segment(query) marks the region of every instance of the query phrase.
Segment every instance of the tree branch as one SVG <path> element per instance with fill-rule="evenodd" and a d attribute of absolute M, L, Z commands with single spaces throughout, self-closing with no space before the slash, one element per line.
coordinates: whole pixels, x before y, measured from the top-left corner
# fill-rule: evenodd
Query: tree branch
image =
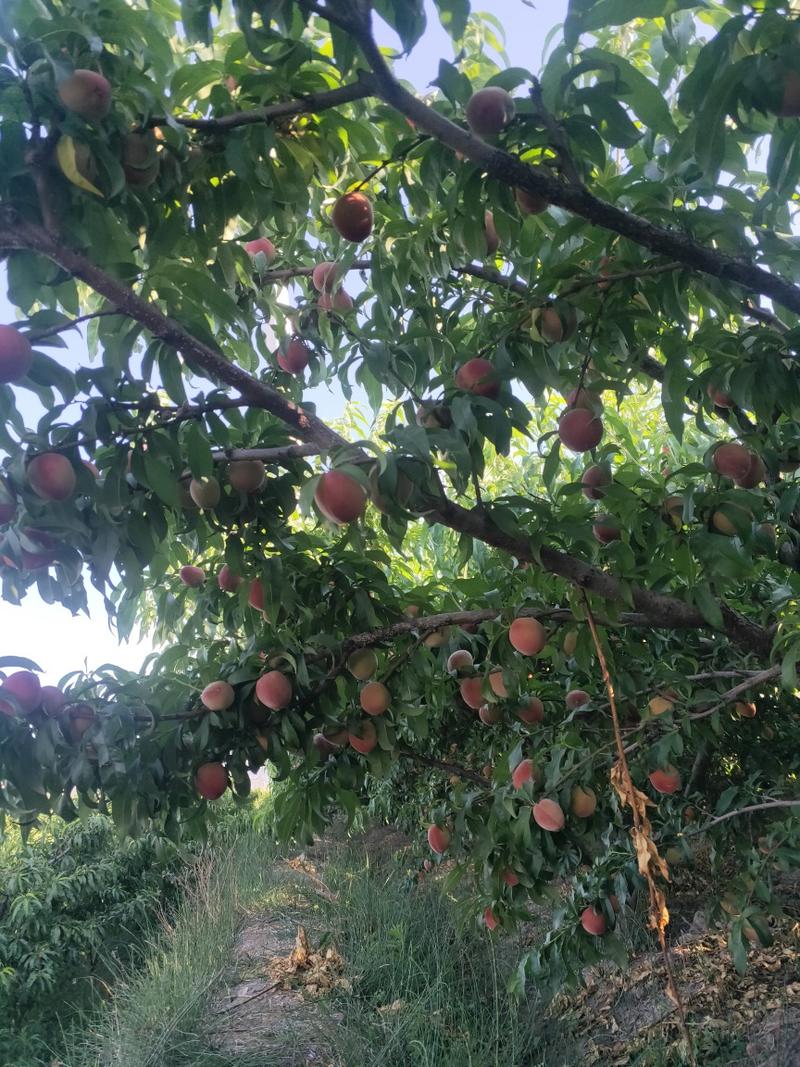
<path fill-rule="evenodd" d="M 796 800 L 776 800 L 747 806 L 724 814 L 714 818 L 703 826 L 690 831 L 684 831 L 678 834 L 678 838 L 688 838 L 707 831 L 712 827 L 724 821 L 741 815 L 759 811 L 795 807 L 800 807 L 800 799 Z"/>
<path fill-rule="evenodd" d="M 239 127 L 272 122 L 276 120 L 302 114 L 311 114 L 374 95 L 375 91 L 374 79 L 366 73 L 361 73 L 357 82 L 335 89 L 311 94 L 292 100 L 269 105 L 257 109 L 234 113 L 216 118 L 202 118 L 157 116 L 150 119 L 145 128 L 152 128 L 176 123 L 190 130 L 212 133 L 225 132 Z"/>
<path fill-rule="evenodd" d="M 420 764 L 447 772 L 479 785 L 484 788 L 488 788 L 488 783 L 480 774 L 462 766 L 437 759 L 433 757 L 425 756 L 406 748 L 400 748 L 397 754 Z"/>
<path fill-rule="evenodd" d="M 97 318 L 111 316 L 120 316 L 124 317 L 123 313 L 115 309 L 103 309 L 98 311 L 78 316 L 67 322 L 38 330 L 33 331 L 27 335 L 29 341 L 34 344 L 46 338 L 76 327 L 83 323 Z"/>
<path fill-rule="evenodd" d="M 800 288 L 755 265 L 746 256 L 734 257 L 698 243 L 686 233 L 660 226 L 597 197 L 581 184 L 561 182 L 546 168 L 527 165 L 514 156 L 481 140 L 414 96 L 395 79 L 373 37 L 369 16 L 350 19 L 346 27 L 358 42 L 375 76 L 377 94 L 421 128 L 478 165 L 494 178 L 506 184 L 543 197 L 549 202 L 585 219 L 589 223 L 618 234 L 655 253 L 678 261 L 692 269 L 739 284 L 749 291 L 764 295 L 795 312 L 800 314 Z"/>

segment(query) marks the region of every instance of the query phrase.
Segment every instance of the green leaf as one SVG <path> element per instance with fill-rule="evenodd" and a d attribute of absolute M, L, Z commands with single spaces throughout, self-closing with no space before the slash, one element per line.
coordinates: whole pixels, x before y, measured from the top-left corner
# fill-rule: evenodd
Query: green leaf
<path fill-rule="evenodd" d="M 693 594 L 695 603 L 706 621 L 716 630 L 723 630 L 724 623 L 720 605 L 707 582 L 699 582 L 695 588 Z"/>
<path fill-rule="evenodd" d="M 440 22 L 453 40 L 457 42 L 463 38 L 466 29 L 470 11 L 470 0 L 434 0 L 437 9 Z"/>

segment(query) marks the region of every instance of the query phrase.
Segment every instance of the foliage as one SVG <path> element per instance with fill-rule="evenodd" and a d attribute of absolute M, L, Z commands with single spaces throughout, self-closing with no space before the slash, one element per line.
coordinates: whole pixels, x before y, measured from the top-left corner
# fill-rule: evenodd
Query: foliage
<path fill-rule="evenodd" d="M 27 1063 L 26 1051 L 40 1049 L 60 1038 L 59 1026 L 67 1026 L 70 1014 L 92 1007 L 100 987 L 118 965 L 131 962 L 157 915 L 167 910 L 176 898 L 183 861 L 176 847 L 151 832 L 137 839 L 118 840 L 110 819 L 96 814 L 83 823 L 66 824 L 52 820 L 24 846 L 8 839 L 0 857 L 0 954 L 3 964 L 0 974 L 0 1038 L 8 1063 Z M 58 1020 L 54 1016 L 54 1003 L 58 1008 Z"/>
<path fill-rule="evenodd" d="M 45 600 L 83 609 L 86 578 L 100 591 L 123 639 L 142 621 L 163 645 L 138 674 L 111 667 L 65 679 L 69 707 L 53 716 L 10 697 L 0 718 L 0 804 L 23 824 L 52 809 L 68 818 L 106 803 L 123 833 L 149 826 L 176 838 L 199 830 L 208 807 L 194 788 L 198 764 L 221 761 L 236 796 L 247 797 L 251 771 L 265 765 L 284 783 L 275 819 L 282 836 L 306 837 L 338 809 L 351 815 L 370 796 L 450 827 L 460 875 L 472 868 L 475 910 L 511 924 L 562 880 L 572 887 L 550 935 L 524 959 L 517 976 L 557 985 L 603 953 L 624 959 L 614 933 L 599 941 L 579 929 L 581 910 L 595 904 L 613 925 L 612 894 L 622 903 L 644 885 L 622 798 L 608 785 L 615 738 L 597 652 L 608 658 L 634 784 L 650 798 L 657 845 L 690 848 L 686 822 L 713 823 L 712 848 L 736 853 L 741 872 L 730 907 L 731 950 L 743 966 L 750 934 L 768 942 L 774 874 L 798 862 L 796 670 L 800 649 L 798 290 L 792 285 L 800 75 L 796 61 L 799 24 L 784 4 L 639 4 L 577 0 L 540 73 L 494 65 L 495 24 L 470 15 L 466 0 L 439 0 L 436 7 L 458 50 L 424 104 L 394 81 L 371 34 L 365 2 L 237 4 L 217 14 L 205 0 L 169 5 L 55 3 L 44 9 L 16 0 L 1 30 L 6 51 L 0 93 L 0 247 L 8 250 L 8 292 L 36 353 L 18 388 L 0 384 L 1 503 L 11 513 L 0 542 L 3 596 L 18 603 L 34 585 Z M 584 385 L 602 398 L 604 435 L 591 459 L 610 463 L 614 479 L 597 502 L 579 491 L 588 456 L 570 454 L 558 435 L 562 398 Z M 367 756 L 319 737 L 364 730 L 357 681 L 344 669 L 348 652 L 374 644 L 392 704 L 374 723 L 377 745 Z M 515 93 L 516 115 L 489 146 L 464 131 L 465 103 L 486 83 Z M 340 471 L 370 493 L 365 519 L 334 526 L 314 502 L 324 466 Z M 58 102 L 73 69 L 102 72 L 112 86 L 110 114 L 87 122 Z M 356 248 L 330 223 L 334 199 L 359 185 L 372 201 L 375 232 Z M 462 704 L 445 659 L 456 647 L 471 649 L 494 724 L 486 725 Z M 53 450 L 70 461 L 77 487 L 63 499 L 43 499 L 27 475 L 30 458 Z M 338 430 L 317 420 L 309 389 L 325 384 L 367 398 L 374 420 L 348 409 Z M 324 309 L 308 277 L 319 261 L 334 261 L 355 296 L 355 311 Z M 374 6 L 410 50 L 426 27 L 420 0 L 382 0 Z M 542 616 L 548 641 L 534 661 L 513 651 L 507 625 L 519 612 Z M 261 491 L 245 494 L 225 478 L 232 451 L 269 464 Z M 490 359 L 500 387 L 488 397 L 458 386 L 456 371 L 474 357 Z M 291 677 L 292 703 L 272 712 L 253 696 L 266 667 Z M 735 438 L 752 454 L 739 485 L 716 470 L 714 446 Z M 568 811 L 566 829 L 551 833 L 531 820 L 531 802 L 544 795 Z M 297 333 L 310 350 L 307 372 L 284 373 L 275 350 Z M 236 690 L 229 709 L 206 712 L 198 694 L 218 678 Z M 74 316 L 89 316 L 78 367 L 62 358 Z M 594 788 L 598 813 L 585 820 L 568 812 L 576 784 Z M 510 775 L 523 756 L 535 758 L 543 778 L 515 790 Z M 545 703 L 544 722 L 527 727 L 514 713 L 534 693 Z M 647 776 L 674 765 L 682 790 L 660 795 Z M 153 130 L 140 170 L 130 166 L 130 133 Z M 199 508 L 196 482 L 219 475 L 221 499 Z M 546 210 L 521 215 L 513 186 L 550 203 Z M 234 593 L 216 586 L 222 563 L 245 580 Z M 207 580 L 197 587 L 180 580 L 181 566 L 202 566 Z M 491 209 L 500 247 L 488 255 L 485 210 Z M 586 690 L 589 706 L 565 709 L 565 690 Z M 600 513 L 619 536 L 604 542 L 591 527 Z M 268 236 L 278 251 L 253 254 L 244 243 Z M 506 697 L 489 688 L 488 670 L 502 669 Z M 758 714 L 735 707 L 737 682 Z M 649 699 L 667 692 L 667 712 L 654 715 Z M 249 603 L 254 581 L 262 583 L 263 611 Z M 764 804 L 746 824 L 737 812 Z M 597 646 L 585 623 L 600 622 Z"/>

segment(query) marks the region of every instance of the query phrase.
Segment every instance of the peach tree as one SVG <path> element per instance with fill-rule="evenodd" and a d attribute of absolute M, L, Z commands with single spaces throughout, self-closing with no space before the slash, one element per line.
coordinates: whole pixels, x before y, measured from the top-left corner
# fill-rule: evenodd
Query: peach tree
<path fill-rule="evenodd" d="M 396 51 L 411 52 L 427 29 L 422 0 L 281 0 L 166 4 L 10 0 L 0 25 L 0 244 L 14 320 L 0 327 L 0 571 L 4 599 L 20 604 L 30 591 L 75 613 L 87 609 L 87 582 L 124 640 L 140 625 L 160 648 L 136 674 L 110 666 L 42 688 L 34 664 L 3 634 L 0 716 L 0 801 L 5 817 L 29 826 L 40 813 L 110 812 L 121 832 L 195 833 L 215 797 L 248 794 L 251 773 L 266 764 L 280 787 L 278 831 L 301 838 L 370 801 L 415 827 L 422 850 L 454 858 L 480 922 L 508 926 L 560 886 L 552 933 L 522 960 L 519 976 L 559 982 L 602 954 L 622 958 L 616 911 L 640 894 L 663 941 L 669 868 L 702 842 L 713 862 L 735 859 L 739 876 L 722 887 L 732 950 L 743 963 L 748 939 L 769 942 L 775 873 L 798 862 L 800 502 L 800 388 L 795 187 L 800 177 L 800 25 L 783 4 L 637 4 L 576 0 L 541 69 L 501 66 L 497 24 L 470 15 L 468 0 L 435 0 L 457 55 L 422 95 L 395 76 Z M 316 413 L 327 386 L 341 403 L 335 426 Z"/>

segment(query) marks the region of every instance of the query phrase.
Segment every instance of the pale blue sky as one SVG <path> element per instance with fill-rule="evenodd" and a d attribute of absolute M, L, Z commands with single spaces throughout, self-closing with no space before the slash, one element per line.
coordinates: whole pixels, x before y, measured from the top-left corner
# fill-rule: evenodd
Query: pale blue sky
<path fill-rule="evenodd" d="M 44 671 L 43 681 L 54 683 L 68 672 L 85 667 L 93 669 L 105 662 L 113 662 L 129 668 L 137 668 L 150 648 L 147 644 L 118 645 L 108 625 L 102 602 L 97 594 L 89 590 L 91 617 L 73 617 L 61 605 L 45 605 L 33 589 L 20 607 L 0 601 L 0 655 L 20 655 L 36 660 Z M 544 42 L 551 29 L 564 19 L 568 0 L 542 0 L 534 7 L 520 0 L 475 0 L 473 10 L 489 12 L 502 21 L 506 36 L 506 49 L 511 65 L 524 67 L 535 72 L 541 68 Z M 423 90 L 436 77 L 439 59 L 453 57 L 452 43 L 438 22 L 432 0 L 425 0 L 429 15 L 427 33 L 412 54 L 398 65 L 398 74 Z M 331 419 L 341 413 L 344 401 L 339 392 L 320 388 L 312 392 L 322 418 Z M 75 367 L 85 356 L 78 333 L 67 336 L 68 350 L 49 349 L 49 353 Z M 0 322 L 14 322 L 15 312 L 7 302 L 4 284 L 0 293 Z M 36 411 L 30 395 L 19 389 L 18 398 L 23 410 Z M 387 33 L 383 39 L 389 44 L 391 35 Z"/>

